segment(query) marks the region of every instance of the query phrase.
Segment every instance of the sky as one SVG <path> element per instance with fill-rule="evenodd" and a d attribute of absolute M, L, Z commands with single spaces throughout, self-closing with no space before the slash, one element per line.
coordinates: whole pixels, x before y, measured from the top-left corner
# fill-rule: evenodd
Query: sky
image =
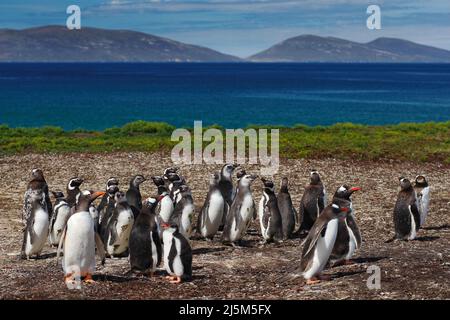
<path fill-rule="evenodd" d="M 244 57 L 254 54 L 288 38 L 304 34 L 339 37 L 360 42 L 367 42 L 379 37 L 397 37 L 450 50 L 450 0 L 262 0 L 68 0 L 0 0 L 0 28 L 20 29 L 45 25 L 65 25 L 67 17 L 66 8 L 73 4 L 81 7 L 81 27 L 96 27 L 112 29 L 126 29 L 140 31 L 192 44 L 201 45 L 226 53 Z M 372 4 L 380 5 L 381 11 L 381 30 L 370 30 L 366 27 L 367 7 Z"/>

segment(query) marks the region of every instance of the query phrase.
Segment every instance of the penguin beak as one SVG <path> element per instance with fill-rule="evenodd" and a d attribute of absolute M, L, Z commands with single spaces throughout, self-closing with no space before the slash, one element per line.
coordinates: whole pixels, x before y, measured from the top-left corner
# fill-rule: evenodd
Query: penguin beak
<path fill-rule="evenodd" d="M 163 229 L 166 229 L 170 227 L 170 224 L 166 223 L 162 223 L 161 225 Z"/>
<path fill-rule="evenodd" d="M 359 191 L 362 189 L 359 187 L 352 187 L 350 190 L 352 192 Z"/>
<path fill-rule="evenodd" d="M 95 199 L 106 194 L 106 192 L 99 191 L 97 192 L 92 193 L 91 197 L 94 199 Z"/>

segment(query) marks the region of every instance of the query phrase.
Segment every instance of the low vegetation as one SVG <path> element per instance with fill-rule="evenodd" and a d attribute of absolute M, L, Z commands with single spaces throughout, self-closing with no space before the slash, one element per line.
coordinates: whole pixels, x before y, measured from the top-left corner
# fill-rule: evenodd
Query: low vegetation
<path fill-rule="evenodd" d="M 438 161 L 450 163 L 450 122 L 408 123 L 395 125 L 377 126 L 358 125 L 349 123 L 342 123 L 330 126 L 317 126 L 313 127 L 301 125 L 280 128 L 280 156 L 286 158 L 311 158 L 324 157 L 365 159 L 369 160 L 386 159 L 402 159 L 414 161 Z M 0 125 L 0 155 L 6 155 L 24 153 L 104 152 L 125 151 L 142 151 L 146 152 L 169 151 L 177 142 L 171 141 L 171 134 L 175 127 L 166 123 L 138 121 L 123 126 L 99 131 L 78 130 L 66 131 L 57 127 L 27 128 L 11 128 L 5 125 Z M 214 128 L 224 129 L 218 126 Z"/>

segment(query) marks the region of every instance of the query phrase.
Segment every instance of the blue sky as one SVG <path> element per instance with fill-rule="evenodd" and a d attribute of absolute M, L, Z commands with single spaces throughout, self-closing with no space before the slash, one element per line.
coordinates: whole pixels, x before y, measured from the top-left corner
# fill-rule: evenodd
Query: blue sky
<path fill-rule="evenodd" d="M 50 24 L 65 24 L 67 6 L 71 4 L 80 5 L 82 12 L 82 26 L 92 26 L 104 28 L 137 30 L 193 44 L 202 45 L 227 53 L 243 57 L 253 54 L 287 38 L 303 34 L 315 34 L 325 36 L 334 36 L 364 42 L 383 36 L 397 37 L 444 48 L 450 49 L 450 0 L 274 0 L 69 0 L 1 0 L 0 5 L 0 28 L 25 28 Z M 366 9 L 369 4 L 379 4 L 382 11 L 382 30 L 367 30 L 366 25 Z"/>

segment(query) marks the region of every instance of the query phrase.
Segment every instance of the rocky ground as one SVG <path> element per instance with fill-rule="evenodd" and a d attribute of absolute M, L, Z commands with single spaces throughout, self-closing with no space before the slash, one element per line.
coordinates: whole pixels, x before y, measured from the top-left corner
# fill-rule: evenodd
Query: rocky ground
<path fill-rule="evenodd" d="M 301 240 L 295 239 L 274 245 L 261 245 L 258 224 L 254 222 L 246 238 L 246 248 L 224 247 L 217 237 L 213 243 L 192 239 L 193 254 L 193 281 L 178 285 L 168 284 L 161 275 L 150 279 L 124 275 L 130 269 L 127 259 L 107 260 L 105 266 L 98 265 L 95 284 L 83 286 L 82 290 L 68 290 L 64 284 L 61 267 L 56 265 L 55 250 L 47 246 L 41 260 L 21 261 L 18 256 L 22 240 L 22 228 L 20 217 L 24 192 L 32 169 L 36 167 L 43 169 L 51 190 L 64 189 L 69 178 L 78 175 L 85 178 L 85 188 L 103 190 L 105 181 L 111 176 L 118 176 L 124 190 L 131 175 L 141 173 L 147 176 L 160 174 L 164 167 L 171 165 L 170 158 L 165 154 L 119 153 L 113 154 L 29 155 L 0 157 L 0 298 L 9 299 L 245 299 L 450 299 L 450 196 L 448 192 L 450 177 L 449 167 L 436 163 L 419 164 L 394 162 L 371 162 L 328 160 L 283 160 L 279 174 L 274 178 L 277 183 L 282 175 L 288 175 L 291 182 L 291 194 L 297 208 L 311 168 L 318 169 L 329 192 L 333 192 L 340 184 L 345 183 L 363 188 L 353 198 L 354 207 L 363 238 L 362 248 L 356 253 L 353 265 L 330 268 L 325 271 L 333 279 L 308 287 L 302 278 L 286 281 L 284 275 L 298 266 Z M 427 175 L 432 188 L 432 199 L 428 220 L 415 241 L 385 243 L 393 234 L 392 212 L 398 190 L 398 176 L 413 177 L 419 173 Z M 181 171 L 191 186 L 197 209 L 201 208 L 207 191 L 209 174 L 219 166 L 181 166 Z M 369 275 L 367 267 L 377 265 L 381 271 L 381 290 L 369 289 L 366 284 Z M 150 181 L 142 185 L 143 196 L 154 195 L 156 190 Z M 263 184 L 257 180 L 253 186 L 255 200 L 259 201 Z M 259 173 L 257 167 L 249 165 L 248 172 Z"/>

